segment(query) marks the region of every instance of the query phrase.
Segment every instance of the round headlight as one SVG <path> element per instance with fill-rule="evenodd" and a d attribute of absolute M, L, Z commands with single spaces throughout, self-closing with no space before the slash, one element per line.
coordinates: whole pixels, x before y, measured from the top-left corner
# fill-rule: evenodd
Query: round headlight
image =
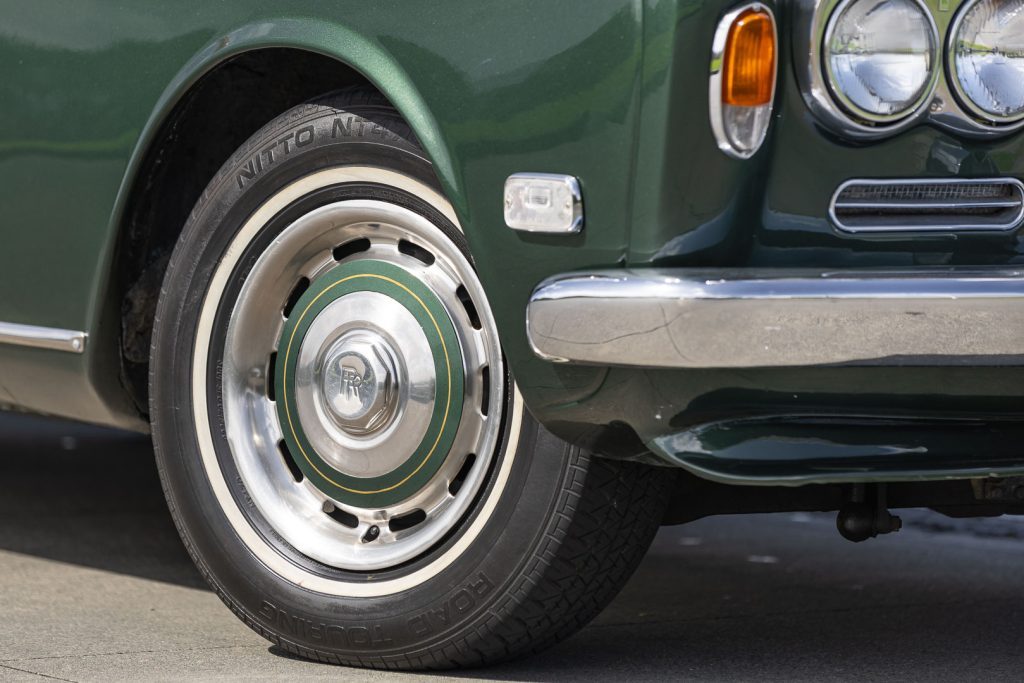
<path fill-rule="evenodd" d="M 953 57 L 951 63 L 954 73 L 955 86 L 965 106 L 979 116 L 997 123 L 1011 122 L 1024 118 L 1024 0 L 981 0 L 973 3 L 958 18 L 952 44 Z"/>
<path fill-rule="evenodd" d="M 850 114 L 867 122 L 889 122 L 906 116 L 918 107 L 930 93 L 935 81 L 937 54 L 937 31 L 928 12 L 914 0 L 847 0 L 838 5 L 829 22 L 824 39 L 824 61 L 833 95 Z"/>

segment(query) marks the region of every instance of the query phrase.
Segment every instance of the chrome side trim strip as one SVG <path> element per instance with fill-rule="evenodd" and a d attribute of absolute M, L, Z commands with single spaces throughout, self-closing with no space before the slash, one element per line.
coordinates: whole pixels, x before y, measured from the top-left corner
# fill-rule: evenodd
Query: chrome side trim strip
<path fill-rule="evenodd" d="M 558 276 L 541 283 L 532 296 L 527 309 L 527 334 L 536 354 L 550 361 L 660 368 L 721 368 L 786 367 L 838 364 L 907 365 L 1024 364 L 1024 271 L 1007 269 L 966 271 L 951 269 L 828 272 L 799 270 L 648 270 L 601 271 Z"/>
<path fill-rule="evenodd" d="M 86 344 L 87 336 L 86 332 L 11 323 L 0 322 L 0 344 L 5 344 L 61 351 L 79 354 L 84 353 Z"/>

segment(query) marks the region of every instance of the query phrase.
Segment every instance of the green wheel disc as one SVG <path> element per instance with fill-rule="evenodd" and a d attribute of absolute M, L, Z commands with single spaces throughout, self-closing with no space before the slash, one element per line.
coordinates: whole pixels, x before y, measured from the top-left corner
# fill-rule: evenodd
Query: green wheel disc
<path fill-rule="evenodd" d="M 274 382 L 278 389 L 277 411 L 288 453 L 305 477 L 326 495 L 339 502 L 363 508 L 385 507 L 409 498 L 428 482 L 448 456 L 461 420 L 464 388 L 463 360 L 458 339 L 447 311 L 429 288 L 401 267 L 382 261 L 363 259 L 339 265 L 314 281 L 293 306 L 280 337 Z M 320 313 L 328 306 L 343 297 L 358 292 L 373 292 L 389 297 L 409 311 L 421 328 L 429 344 L 434 366 L 435 390 L 433 409 L 425 434 L 420 442 L 397 467 L 381 476 L 359 477 L 336 469 L 314 448 L 303 427 L 296 402 L 296 367 L 301 346 L 307 332 Z"/>

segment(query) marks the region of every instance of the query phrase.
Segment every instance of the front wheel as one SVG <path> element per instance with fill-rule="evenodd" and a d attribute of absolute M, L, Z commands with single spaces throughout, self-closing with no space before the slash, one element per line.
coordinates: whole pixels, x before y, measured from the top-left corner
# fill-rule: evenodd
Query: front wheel
<path fill-rule="evenodd" d="M 430 165 L 398 114 L 374 93 L 352 90 L 290 111 L 269 124 L 239 150 L 208 187 L 185 228 L 170 262 L 158 308 L 151 363 L 151 410 L 158 465 L 173 516 L 191 556 L 213 588 L 247 625 L 294 654 L 336 663 L 391 668 L 443 668 L 492 662 L 539 649 L 582 627 L 616 594 L 646 551 L 664 509 L 669 475 L 638 464 L 596 460 L 545 433 L 527 413 L 503 358 L 494 320 L 451 206 L 439 191 Z"/>

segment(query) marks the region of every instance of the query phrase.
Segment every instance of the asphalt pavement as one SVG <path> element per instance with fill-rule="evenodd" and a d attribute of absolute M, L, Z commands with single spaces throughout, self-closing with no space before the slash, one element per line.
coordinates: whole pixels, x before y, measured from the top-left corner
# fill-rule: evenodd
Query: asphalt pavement
<path fill-rule="evenodd" d="M 542 655 L 509 665 L 455 674 L 460 679 L 505 681 L 698 680 L 920 680 L 925 681 L 1020 680 L 1024 663 L 1024 543 L 1020 538 L 1024 523 L 1006 519 L 955 522 L 929 512 L 908 511 L 902 532 L 854 546 L 837 536 L 832 515 L 787 514 L 716 518 L 662 530 L 638 573 L 610 608 L 578 635 Z M 0 681 L 253 680 L 411 681 L 449 677 L 369 672 L 310 663 L 291 658 L 243 627 L 205 586 L 182 549 L 164 505 L 146 438 L 30 417 L 0 414 Z"/>

